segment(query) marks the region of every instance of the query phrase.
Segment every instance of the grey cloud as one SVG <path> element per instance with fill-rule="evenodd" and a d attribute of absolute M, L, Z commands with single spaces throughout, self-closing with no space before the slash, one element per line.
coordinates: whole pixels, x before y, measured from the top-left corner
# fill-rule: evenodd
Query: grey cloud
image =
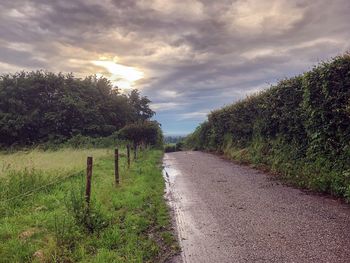
<path fill-rule="evenodd" d="M 2 0 L 0 4 L 0 72 L 2 63 L 18 68 L 43 68 L 56 71 L 74 71 L 80 76 L 92 73 L 97 70 L 108 76 L 108 72 L 91 64 L 91 60 L 98 60 L 100 56 L 117 57 L 118 63 L 136 67 L 147 73 L 144 78 L 137 82 L 138 87 L 155 102 L 158 108 L 157 118 L 161 121 L 166 132 L 183 130 L 188 133 L 209 110 L 239 99 L 280 79 L 301 73 L 320 61 L 342 53 L 349 49 L 350 27 L 350 2 L 346 0 L 328 1 L 324 0 L 314 1 L 301 0 L 293 1 L 281 0 L 263 1 L 257 0 L 185 1 L 165 0 L 161 1 L 129 0 L 63 0 L 59 1 L 37 0 L 26 1 L 18 0 Z M 32 46 L 31 50 L 17 50 L 7 47 L 5 43 L 27 44 Z M 272 13 L 270 6 L 274 2 L 281 12 Z M 168 121 L 177 119 L 178 127 Z M 240 12 L 249 12 L 240 19 Z"/>
<path fill-rule="evenodd" d="M 34 57 L 33 56 L 30 52 L 20 51 L 14 50 L 6 47 L 0 46 L 0 52 L 1 62 L 9 64 L 13 64 L 19 66 L 19 67 L 30 68 L 42 68 L 46 66 L 46 62 L 43 61 Z"/>

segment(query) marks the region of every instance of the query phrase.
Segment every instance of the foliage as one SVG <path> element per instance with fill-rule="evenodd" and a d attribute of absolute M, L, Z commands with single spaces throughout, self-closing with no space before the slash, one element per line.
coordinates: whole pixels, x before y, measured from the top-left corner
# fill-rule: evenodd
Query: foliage
<path fill-rule="evenodd" d="M 182 151 L 184 148 L 184 143 L 183 141 L 179 141 L 175 144 L 176 143 L 171 143 L 165 144 L 164 149 L 165 152 L 171 152 Z"/>
<path fill-rule="evenodd" d="M 141 97 L 137 90 L 133 90 L 129 96 L 121 94 L 118 88 L 113 88 L 110 82 L 105 78 L 99 78 L 92 76 L 82 79 L 76 78 L 71 74 L 58 74 L 42 71 L 22 72 L 14 74 L 5 74 L 0 77 L 0 146 L 19 145 L 30 145 L 49 141 L 57 144 L 77 135 L 93 137 L 101 137 L 108 136 L 123 127 L 126 123 L 149 119 L 155 114 L 149 107 L 150 100 L 146 97 Z"/>
<path fill-rule="evenodd" d="M 209 121 L 205 121 L 196 128 L 196 130 L 185 138 L 184 142 L 187 148 L 190 148 L 196 150 L 204 149 L 207 150 L 214 150 L 216 146 L 213 142 L 213 138 L 212 133 L 213 133 L 211 124 Z"/>
<path fill-rule="evenodd" d="M 50 182 L 51 176 L 44 176 L 43 172 L 39 170 L 24 168 L 26 169 L 20 170 L 11 170 L 7 171 L 7 176 L 2 179 L 0 186 L 0 200 L 11 199 L 17 196 L 20 196 L 33 190 L 34 189 L 46 184 Z M 21 202 L 21 199 L 13 201 Z"/>
<path fill-rule="evenodd" d="M 240 158 L 253 163 L 266 165 L 305 187 L 333 194 L 339 196 L 348 196 L 350 183 L 349 177 L 347 172 L 350 168 L 350 55 L 346 54 L 335 58 L 331 61 L 322 63 L 303 75 L 284 80 L 264 91 L 221 109 L 212 112 L 208 117 L 208 121 L 204 122 L 190 135 L 185 140 L 186 148 L 212 150 L 222 152 L 229 155 L 233 158 Z"/>
<path fill-rule="evenodd" d="M 175 152 L 177 151 L 176 149 L 176 145 L 174 144 L 166 144 L 164 147 L 164 152 L 167 153 L 171 152 Z"/>
<path fill-rule="evenodd" d="M 81 187 L 77 186 L 73 186 L 70 190 L 69 196 L 66 201 L 66 207 L 73 217 L 75 221 L 76 225 L 83 227 L 87 231 L 91 233 L 98 232 L 105 228 L 110 224 L 109 219 L 105 216 L 101 210 L 101 205 L 96 204 L 94 200 L 90 203 L 90 207 L 86 205 L 83 185 Z"/>
<path fill-rule="evenodd" d="M 184 142 L 182 141 L 178 141 L 176 144 L 176 150 L 178 151 L 182 151 L 184 146 Z"/>
<path fill-rule="evenodd" d="M 185 136 L 165 136 L 164 138 L 164 142 L 167 143 L 176 143 L 180 142 L 184 140 Z"/>
<path fill-rule="evenodd" d="M 126 125 L 126 126 L 119 131 L 119 135 L 121 139 L 125 139 L 133 142 L 134 145 L 143 144 L 157 146 L 162 146 L 163 144 L 163 137 L 162 132 L 160 128 L 160 124 L 156 121 L 141 121 L 143 122 L 138 122 Z"/>
<path fill-rule="evenodd" d="M 131 106 L 131 119 L 133 122 L 150 120 L 149 119 L 156 113 L 150 109 L 149 105 L 151 101 L 146 97 L 141 97 L 139 91 L 135 89 L 130 92 L 130 93 L 128 97 L 128 100 Z"/>
<path fill-rule="evenodd" d="M 128 170 L 124 151 L 120 157 L 120 166 L 121 184 L 116 188 L 114 184 L 114 157 L 111 151 L 104 149 L 110 155 L 97 159 L 94 163 L 92 182 L 92 191 L 90 211 L 87 211 L 81 186 L 85 186 L 85 176 L 81 174 L 56 184 L 49 189 L 39 191 L 23 199 L 19 202 L 0 202 L 0 257 L 2 262 L 159 262 L 177 251 L 176 241 L 172 233 L 168 208 L 163 197 L 164 191 L 164 183 L 159 164 L 162 154 L 160 150 L 151 150 L 140 153 L 138 160 L 132 163 Z M 22 180 L 23 185 L 31 182 Z M 82 151 L 86 155 L 85 149 L 73 150 Z M 0 186 L 4 181 L 0 177 Z M 48 177 L 44 171 L 43 178 Z"/>
<path fill-rule="evenodd" d="M 75 136 L 69 139 L 63 144 L 60 145 L 60 146 L 76 148 L 106 148 L 113 147 L 113 146 L 125 144 L 125 142 L 118 139 L 118 135 L 117 133 L 113 133 L 112 135 L 105 137 L 94 137 L 96 138 L 86 136 L 78 135 Z"/>

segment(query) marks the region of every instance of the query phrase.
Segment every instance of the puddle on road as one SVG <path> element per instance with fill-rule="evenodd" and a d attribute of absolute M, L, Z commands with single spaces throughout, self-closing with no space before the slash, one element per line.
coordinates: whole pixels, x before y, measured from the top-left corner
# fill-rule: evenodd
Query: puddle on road
<path fill-rule="evenodd" d="M 171 159 L 165 156 L 163 159 L 163 168 L 162 173 L 166 183 L 166 195 L 170 194 L 171 190 L 170 188 L 174 183 L 175 179 L 180 173 L 180 171 L 174 167 L 175 165 L 171 163 Z"/>
<path fill-rule="evenodd" d="M 173 258 L 170 262 L 175 263 L 182 263 L 186 262 L 184 259 L 183 250 L 182 237 L 180 233 L 181 232 L 180 228 L 179 215 L 179 210 L 178 205 L 179 205 L 176 201 L 175 181 L 176 177 L 182 173 L 177 169 L 176 170 L 175 165 L 167 155 L 163 158 L 163 168 L 162 172 L 165 182 L 165 192 L 164 196 L 172 212 L 173 225 L 176 233 L 177 239 L 181 248 L 182 252 L 178 255 Z"/>
<path fill-rule="evenodd" d="M 164 177 L 166 181 L 169 186 L 174 183 L 175 177 L 181 173 L 175 168 L 168 166 L 163 166 L 163 177 Z"/>
<path fill-rule="evenodd" d="M 177 165 L 177 160 L 166 154 L 164 155 L 163 162 L 163 175 L 166 185 L 164 196 L 172 212 L 173 223 L 176 234 L 181 250 L 180 255 L 171 262 L 176 263 L 195 263 L 199 262 L 208 263 L 215 262 L 213 259 L 222 257 L 215 251 L 210 251 L 208 254 L 208 248 L 218 247 L 216 240 L 212 238 L 213 232 L 215 229 L 215 220 L 211 217 L 210 213 L 206 210 L 204 205 L 191 186 L 190 181 L 186 175 L 186 171 Z"/>

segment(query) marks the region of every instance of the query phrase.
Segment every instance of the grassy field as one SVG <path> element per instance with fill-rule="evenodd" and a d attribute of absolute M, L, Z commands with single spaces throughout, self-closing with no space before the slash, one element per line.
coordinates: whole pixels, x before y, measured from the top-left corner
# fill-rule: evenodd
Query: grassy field
<path fill-rule="evenodd" d="M 107 149 L 91 150 L 81 150 L 63 149 L 56 152 L 22 152 L 0 155 L 2 168 L 0 182 L 0 262 L 161 262 L 178 251 L 176 243 L 170 228 L 170 220 L 167 206 L 163 198 L 164 182 L 161 173 L 161 151 L 151 150 L 142 152 L 137 161 L 133 162 L 131 168 L 127 170 L 125 156 L 122 152 L 120 169 L 121 183 L 117 188 L 114 184 L 114 165 L 113 152 Z M 92 200 L 89 209 L 84 201 L 85 172 L 80 170 L 84 169 L 87 155 L 93 155 L 94 161 L 92 183 Z M 32 191 L 44 185 L 49 185 L 37 191 Z M 73 177 L 66 178 L 67 174 Z"/>
<path fill-rule="evenodd" d="M 47 174 L 53 172 L 57 174 L 57 172 L 64 174 L 68 172 L 84 169 L 86 162 L 86 156 L 90 155 L 97 159 L 98 159 L 112 153 L 110 149 L 76 149 L 66 148 L 58 151 L 43 151 L 39 150 L 21 151 L 5 154 L 7 153 L 0 154 L 0 177 L 4 177 L 14 171 L 20 171 L 25 169 L 30 170 L 34 169 L 43 171 Z"/>

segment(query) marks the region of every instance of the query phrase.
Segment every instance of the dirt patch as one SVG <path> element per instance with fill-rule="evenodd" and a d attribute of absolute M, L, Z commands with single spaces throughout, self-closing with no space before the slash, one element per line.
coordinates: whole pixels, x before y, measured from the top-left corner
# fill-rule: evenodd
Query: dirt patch
<path fill-rule="evenodd" d="M 46 258 L 45 260 L 45 256 L 43 250 L 39 250 L 37 251 L 33 254 L 33 258 L 38 262 L 45 262 Z"/>
<path fill-rule="evenodd" d="M 34 235 L 34 234 L 38 232 L 38 229 L 34 228 L 33 228 L 26 230 L 20 233 L 18 237 L 23 241 L 27 240 L 28 239 Z"/>

